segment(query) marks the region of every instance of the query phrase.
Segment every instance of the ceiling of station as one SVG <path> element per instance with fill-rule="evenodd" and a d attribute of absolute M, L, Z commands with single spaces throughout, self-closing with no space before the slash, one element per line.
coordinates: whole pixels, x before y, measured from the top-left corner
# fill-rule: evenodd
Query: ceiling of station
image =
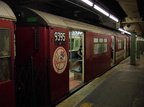
<path fill-rule="evenodd" d="M 144 22 L 143 20 L 144 16 L 143 18 L 144 14 L 144 9 L 142 5 L 144 4 L 144 0 L 117 0 L 125 12 L 126 12 L 127 16 L 128 17 L 123 18 L 126 19 L 122 21 L 121 24 L 125 30 L 129 31 L 130 32 L 135 32 L 136 34 L 140 36 L 144 35 Z"/>
<path fill-rule="evenodd" d="M 92 24 L 96 25 L 100 25 L 116 29 L 117 27 L 117 25 L 121 25 L 118 27 L 122 27 L 126 30 L 131 31 L 129 32 L 134 32 L 138 35 L 140 36 L 144 35 L 144 21 L 143 23 L 144 15 L 144 9 L 143 4 L 144 6 L 144 0 L 89 0 L 91 1 L 105 9 L 118 18 L 119 18 L 120 22 L 119 24 L 110 19 L 106 16 L 105 16 L 84 3 L 80 0 L 11 0 L 14 6 L 24 6 L 38 10 L 54 14 L 65 17 L 81 21 Z M 6 2 L 7 2 L 7 0 L 3 0 Z"/>

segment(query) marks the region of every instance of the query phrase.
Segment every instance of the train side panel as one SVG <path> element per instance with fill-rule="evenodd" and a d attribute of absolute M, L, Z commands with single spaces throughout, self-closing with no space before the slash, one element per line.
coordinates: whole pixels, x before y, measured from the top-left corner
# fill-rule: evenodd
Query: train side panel
<path fill-rule="evenodd" d="M 22 103 L 24 107 L 25 106 L 30 106 L 35 104 L 39 104 L 43 105 L 48 103 L 48 77 L 47 72 L 48 74 L 47 67 L 47 61 L 49 54 L 47 50 L 49 50 L 47 43 L 48 39 L 48 29 L 45 27 L 17 27 L 16 34 L 16 47 L 17 51 L 16 62 L 16 80 L 17 86 L 16 84 L 17 100 L 18 105 L 19 107 Z M 26 92 L 24 93 L 21 92 Z"/>
<path fill-rule="evenodd" d="M 49 27 L 18 27 L 16 33 L 17 47 L 17 55 L 16 59 L 17 71 L 17 78 L 21 76 L 19 72 L 23 72 L 23 68 L 28 59 L 32 57 L 32 75 L 33 76 L 28 79 L 27 78 L 27 83 L 23 86 L 20 85 L 25 83 L 20 83 L 18 87 L 17 85 L 17 90 L 17 94 L 21 95 L 20 89 L 19 91 L 18 89 L 22 87 L 22 90 L 27 90 L 26 86 L 27 87 L 29 87 L 29 83 L 28 82 L 35 82 L 31 84 L 33 89 L 32 93 L 34 93 L 35 97 L 31 98 L 37 102 L 33 102 L 36 104 L 45 105 L 52 104 L 59 100 L 68 94 L 69 90 L 69 79 L 68 58 L 68 39 L 69 41 L 68 33 L 68 29 Z M 29 105 L 28 102 L 33 95 L 30 96 L 25 105 Z M 23 74 L 22 81 L 26 79 L 26 76 L 25 78 Z M 21 103 L 19 103 L 20 105 L 23 102 L 17 101 Z M 24 71 L 26 73 L 30 71 Z M 22 95 L 22 99 L 25 99 Z M 20 81 L 17 79 L 18 83 Z"/>
<path fill-rule="evenodd" d="M 15 107 L 15 97 L 14 90 L 15 92 L 14 87 L 14 81 L 12 80 L 8 80 L 10 81 L 0 82 L 0 107 Z"/>
<path fill-rule="evenodd" d="M 111 64 L 111 50 L 110 46 L 111 42 L 111 36 L 104 35 L 91 33 L 87 32 L 85 36 L 85 51 L 86 49 L 85 54 L 85 81 L 87 81 L 93 78 L 94 78 L 105 71 L 109 68 L 110 68 Z"/>
<path fill-rule="evenodd" d="M 15 96 L 14 79 L 14 30 L 15 30 L 13 22 L 10 21 L 0 20 L 0 46 L 1 44 L 0 49 L 0 107 L 15 107 Z"/>

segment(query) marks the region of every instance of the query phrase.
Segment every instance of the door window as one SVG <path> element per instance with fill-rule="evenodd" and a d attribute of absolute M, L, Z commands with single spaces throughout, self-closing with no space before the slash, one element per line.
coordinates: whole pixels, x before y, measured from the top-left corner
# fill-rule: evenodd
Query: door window
<path fill-rule="evenodd" d="M 0 81 L 5 81 L 9 79 L 10 77 L 10 30 L 8 29 L 0 28 L 0 75 L 1 73 L 0 77 Z"/>

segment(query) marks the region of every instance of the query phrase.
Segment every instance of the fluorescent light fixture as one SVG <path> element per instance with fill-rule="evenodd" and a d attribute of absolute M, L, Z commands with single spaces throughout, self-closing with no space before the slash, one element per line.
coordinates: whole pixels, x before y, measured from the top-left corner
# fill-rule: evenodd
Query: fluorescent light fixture
<path fill-rule="evenodd" d="M 118 30 L 124 33 L 131 35 L 131 33 L 122 29 L 123 28 L 119 28 Z"/>
<path fill-rule="evenodd" d="M 91 1 L 87 0 L 81 0 L 90 6 L 93 6 L 93 3 Z"/>
<path fill-rule="evenodd" d="M 92 7 L 94 4 L 94 9 L 95 9 L 105 15 L 110 18 L 116 22 L 119 22 L 118 18 L 117 18 L 114 16 L 110 14 L 110 13 L 103 9 L 99 6 L 88 0 L 80 0 Z"/>
<path fill-rule="evenodd" d="M 131 35 L 131 33 L 127 31 L 124 31 L 125 33 Z"/>
<path fill-rule="evenodd" d="M 119 21 L 118 18 L 117 18 L 114 16 L 110 14 L 110 16 L 109 17 L 113 20 L 117 22 Z"/>
<path fill-rule="evenodd" d="M 95 3 L 94 7 L 95 9 L 107 16 L 109 16 L 109 13 L 97 5 Z"/>
<path fill-rule="evenodd" d="M 122 32 L 123 32 L 125 31 L 121 28 L 117 29 Z"/>

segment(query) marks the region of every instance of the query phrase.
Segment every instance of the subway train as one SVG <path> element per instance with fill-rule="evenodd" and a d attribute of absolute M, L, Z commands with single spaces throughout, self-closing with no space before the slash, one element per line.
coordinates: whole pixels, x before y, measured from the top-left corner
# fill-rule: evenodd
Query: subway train
<path fill-rule="evenodd" d="M 95 78 L 102 74 L 115 65 L 130 55 L 130 39 L 128 35 L 121 34 L 120 32 L 102 27 L 97 26 L 74 20 L 62 17 L 36 10 L 24 7 L 17 7 L 13 9 L 15 14 L 15 16 L 10 8 L 11 7 L 7 7 L 13 17 L 0 17 L 0 39 L 1 43 L 0 41 L 0 58 L 0 96 L 0 106 L 3 105 L 5 107 L 25 107 L 27 106 L 32 107 L 36 107 L 50 105 L 54 105 L 68 96 Z M 16 54 L 14 55 L 15 51 L 14 46 L 16 44 Z M 2 4 L 7 5 L 5 3 L 0 1 L 0 5 Z M 1 36 L 5 34 L 5 37 Z M 14 40 L 16 41 L 14 45 Z"/>
<path fill-rule="evenodd" d="M 31 104 L 42 105 L 51 105 L 64 98 L 68 95 L 73 91 L 106 71 L 113 66 L 121 61 L 129 55 L 130 47 L 130 38 L 126 35 L 124 35 L 119 32 L 111 30 L 88 24 L 81 22 L 58 16 L 40 11 L 28 8 L 20 8 L 18 14 L 16 15 L 18 20 L 16 24 L 16 33 L 15 31 L 16 39 L 16 72 L 16 77 L 22 79 L 18 81 L 16 78 L 16 83 L 19 84 L 17 90 L 19 96 L 23 99 L 29 98 L 26 103 L 30 104 L 30 100 L 32 98 Z M 24 90 L 29 94 L 24 93 L 26 96 L 21 95 Z M 78 52 L 81 51 L 81 58 L 78 57 Z M 28 78 L 27 74 L 31 75 Z"/>

